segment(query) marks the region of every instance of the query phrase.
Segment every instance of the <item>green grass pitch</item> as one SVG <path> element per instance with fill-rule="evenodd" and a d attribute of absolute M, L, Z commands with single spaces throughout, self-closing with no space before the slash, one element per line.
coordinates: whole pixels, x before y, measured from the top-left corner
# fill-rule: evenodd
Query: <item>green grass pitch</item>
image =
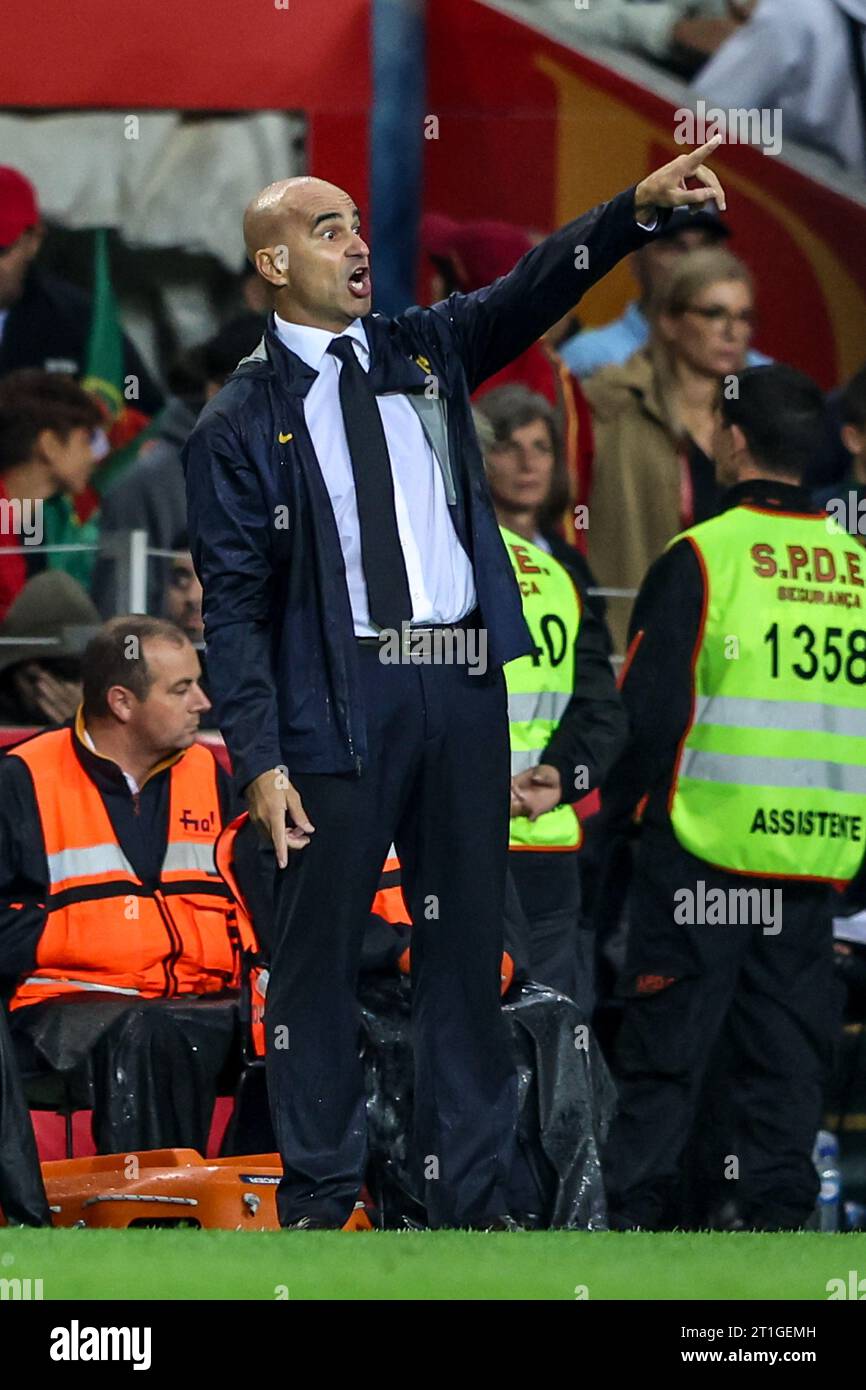
<path fill-rule="evenodd" d="M 47 1231 L 0 1229 L 0 1279 L 42 1279 L 44 1300 L 261 1299 L 511 1300 L 698 1299 L 736 1300 L 787 1299 L 826 1300 L 828 1279 L 848 1279 L 849 1269 L 866 1276 L 866 1235 L 787 1234 L 767 1235 L 529 1232 L 484 1234 L 456 1232 L 358 1233 L 325 1232 L 245 1233 L 189 1230 Z"/>

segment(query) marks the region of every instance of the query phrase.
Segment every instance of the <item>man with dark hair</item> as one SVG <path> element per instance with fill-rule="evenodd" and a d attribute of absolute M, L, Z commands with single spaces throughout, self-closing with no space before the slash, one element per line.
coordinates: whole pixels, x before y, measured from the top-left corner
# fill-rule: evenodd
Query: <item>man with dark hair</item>
<path fill-rule="evenodd" d="M 107 623 L 89 642 L 82 661 L 83 703 L 70 723 L 15 745 L 0 761 L 0 987 L 9 999 L 13 1033 L 25 1073 L 35 1082 L 57 1074 L 79 1105 L 93 1108 L 96 1145 L 105 1152 L 178 1145 L 204 1149 L 218 1075 L 232 1047 L 242 950 L 255 944 L 237 918 L 229 891 L 214 865 L 214 842 L 233 812 L 228 780 L 210 750 L 195 741 L 201 715 L 210 705 L 199 684 L 199 659 L 184 633 L 163 619 L 126 615 Z M 209 1006 L 222 1000 L 232 1006 L 220 1011 Z"/>
<path fill-rule="evenodd" d="M 103 417 L 97 404 L 71 377 L 24 368 L 0 381 L 0 617 L 1 621 L 28 578 L 46 566 L 46 554 L 36 547 L 47 541 L 82 540 L 79 526 L 73 535 L 73 497 L 85 491 L 97 462 L 97 449 Z M 52 521 L 52 535 L 47 534 L 49 517 L 43 503 L 56 498 L 61 504 Z M 70 568 L 68 555 L 47 556 L 48 568 Z M 57 529 L 61 525 L 69 528 L 61 535 Z"/>
<path fill-rule="evenodd" d="M 835 425 L 838 451 L 844 461 L 842 475 L 834 485 L 816 490 L 815 501 L 852 533 L 866 536 L 866 365 L 864 365 L 831 401 L 831 422 Z"/>
<path fill-rule="evenodd" d="M 607 1179 L 615 1224 L 655 1228 L 683 1223 L 681 1163 L 690 1134 L 708 1130 L 709 1105 L 729 1099 L 718 1151 L 709 1155 L 696 1223 L 769 1229 L 799 1228 L 810 1219 L 818 1188 L 810 1153 L 821 1115 L 822 1088 L 836 1027 L 830 927 L 832 887 L 853 879 L 862 864 L 866 839 L 864 745 L 866 737 L 866 556 L 859 542 L 814 508 L 798 479 L 822 438 L 823 400 L 817 385 L 790 368 L 775 366 L 744 371 L 735 398 L 723 400 L 713 448 L 726 492 L 720 514 L 676 538 L 649 572 L 635 606 L 622 693 L 631 726 L 631 740 L 603 793 L 604 815 L 613 822 L 645 800 L 631 901 L 629 941 L 620 990 L 626 1001 L 617 1050 L 621 1102 L 610 1143 Z"/>

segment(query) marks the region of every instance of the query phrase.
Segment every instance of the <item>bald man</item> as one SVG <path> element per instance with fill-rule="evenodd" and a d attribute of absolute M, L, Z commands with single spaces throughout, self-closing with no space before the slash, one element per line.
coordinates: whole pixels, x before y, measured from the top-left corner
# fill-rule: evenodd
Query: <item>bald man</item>
<path fill-rule="evenodd" d="M 211 695 L 252 820 L 273 845 L 276 862 L 276 923 L 266 1013 L 268 1091 L 284 1172 L 277 1199 L 281 1224 L 293 1228 L 341 1228 L 351 1212 L 366 1173 L 366 1123 L 356 988 L 362 936 L 389 846 L 396 845 L 412 921 L 412 1001 L 415 1056 L 414 1160 L 430 1226 L 495 1227 L 509 1223 L 508 1184 L 514 1155 L 517 1084 L 499 998 L 510 788 L 509 727 L 503 663 L 532 650 L 520 597 L 492 508 L 471 418 L 469 393 L 533 343 L 621 258 L 644 244 L 672 207 L 725 198 L 716 178 L 703 163 L 714 143 L 680 158 L 543 241 L 493 286 L 389 319 L 371 312 L 371 263 L 358 209 L 348 193 L 316 178 L 293 179 L 267 187 L 247 208 L 244 227 L 248 252 L 274 304 L 264 339 L 205 409 L 185 449 L 191 549 L 201 582 Z"/>

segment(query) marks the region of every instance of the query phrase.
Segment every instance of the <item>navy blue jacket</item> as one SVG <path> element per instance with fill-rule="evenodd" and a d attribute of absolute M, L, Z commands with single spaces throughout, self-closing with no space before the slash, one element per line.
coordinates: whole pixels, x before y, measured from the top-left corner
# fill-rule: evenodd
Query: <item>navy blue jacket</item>
<path fill-rule="evenodd" d="M 240 787 L 271 768 L 324 773 L 360 771 L 367 756 L 365 719 L 360 697 L 353 623 L 336 523 L 304 418 L 304 398 L 317 374 L 277 339 L 271 320 L 258 350 L 241 364 L 203 412 L 184 449 L 191 551 L 204 591 L 203 609 L 211 696 Z M 526 349 L 624 256 L 652 238 L 635 223 L 633 188 L 565 226 L 527 253 L 510 273 L 478 292 L 454 295 L 430 308 L 413 307 L 392 320 L 374 313 L 363 322 L 371 352 L 371 379 L 377 392 L 404 392 L 415 407 L 443 473 L 450 515 L 473 566 L 490 670 L 532 650 L 517 586 L 496 521 L 471 418 L 470 393 Z"/>

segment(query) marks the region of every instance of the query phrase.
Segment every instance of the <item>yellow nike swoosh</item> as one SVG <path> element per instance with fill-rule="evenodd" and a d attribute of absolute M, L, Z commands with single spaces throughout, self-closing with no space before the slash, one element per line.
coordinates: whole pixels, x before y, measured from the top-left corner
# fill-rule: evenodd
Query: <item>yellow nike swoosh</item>
<path fill-rule="evenodd" d="M 293 437 L 293 433 L 286 433 L 280 432 L 278 435 L 278 440 L 280 444 L 284 444 L 290 441 Z"/>

